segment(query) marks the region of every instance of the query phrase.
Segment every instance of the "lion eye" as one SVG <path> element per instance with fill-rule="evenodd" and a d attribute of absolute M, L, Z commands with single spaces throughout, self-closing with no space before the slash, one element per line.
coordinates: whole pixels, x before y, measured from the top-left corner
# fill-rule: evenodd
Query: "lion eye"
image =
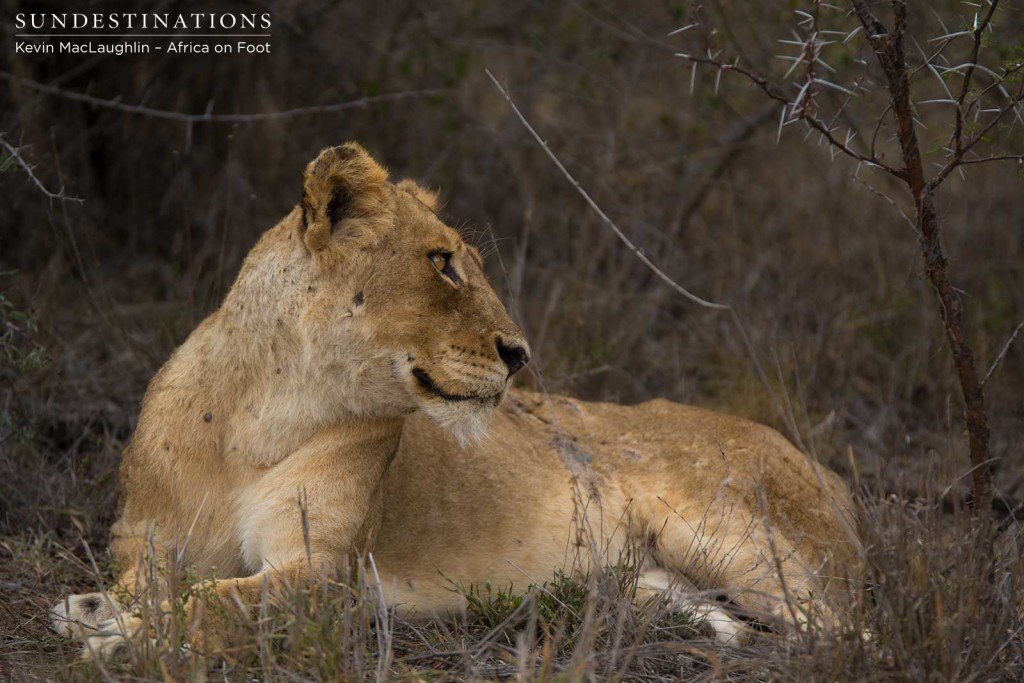
<path fill-rule="evenodd" d="M 452 252 L 432 252 L 428 257 L 430 261 L 436 270 L 453 284 L 457 286 L 461 285 L 462 280 L 453 266 L 451 258 Z"/>
<path fill-rule="evenodd" d="M 443 273 L 447 270 L 449 262 L 449 255 L 442 253 L 434 253 L 429 256 L 431 262 L 437 271 Z"/>

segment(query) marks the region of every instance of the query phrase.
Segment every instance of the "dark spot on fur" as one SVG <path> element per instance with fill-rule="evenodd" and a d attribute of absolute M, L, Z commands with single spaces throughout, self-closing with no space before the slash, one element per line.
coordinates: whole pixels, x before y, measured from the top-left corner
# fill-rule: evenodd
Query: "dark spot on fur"
<path fill-rule="evenodd" d="M 208 423 L 212 421 L 213 417 L 213 416 L 212 412 L 206 412 L 203 417 L 204 421 Z"/>
<path fill-rule="evenodd" d="M 281 368 L 277 368 L 276 370 L 276 374 L 281 374 L 282 371 Z"/>
<path fill-rule="evenodd" d="M 80 603 L 85 612 L 90 613 L 94 613 L 98 611 L 101 605 L 100 599 L 95 597 L 91 597 L 84 600 Z"/>
<path fill-rule="evenodd" d="M 414 360 L 414 356 L 411 354 L 407 354 L 407 360 L 408 362 L 412 362 Z"/>
<path fill-rule="evenodd" d="M 355 294 L 353 301 L 355 306 L 359 306 L 363 304 L 365 300 L 364 292 L 361 290 Z"/>

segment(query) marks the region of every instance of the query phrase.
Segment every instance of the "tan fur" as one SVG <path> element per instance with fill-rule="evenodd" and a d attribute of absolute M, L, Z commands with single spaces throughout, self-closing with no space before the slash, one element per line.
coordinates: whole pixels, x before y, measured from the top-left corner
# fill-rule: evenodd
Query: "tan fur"
<path fill-rule="evenodd" d="M 255 604 L 265 584 L 333 574 L 357 554 L 372 554 L 387 600 L 405 614 L 428 616 L 465 607 L 457 587 L 489 582 L 521 589 L 550 580 L 556 569 L 584 573 L 599 565 L 614 564 L 633 546 L 644 548 L 638 599 L 661 593 L 675 607 L 698 609 L 727 641 L 739 631 L 712 598 L 720 593 L 765 618 L 800 623 L 799 603 L 826 594 L 831 574 L 857 562 L 849 492 L 835 474 L 809 460 L 772 429 L 744 420 L 660 400 L 630 407 L 515 391 L 506 392 L 511 369 L 498 346 L 528 354 L 526 343 L 484 277 L 478 254 L 436 217 L 437 196 L 407 180 L 393 186 L 385 171 L 356 144 L 326 150 L 306 168 L 304 200 L 252 249 L 222 307 L 201 323 L 152 380 L 144 399 L 138 427 L 124 454 L 120 508 L 111 551 L 123 569 L 119 586 L 130 595 L 147 585 L 139 564 L 151 536 L 159 554 L 218 574 L 215 592 L 230 601 Z M 57 630 L 84 639 L 91 650 L 104 655 L 136 631 L 138 620 L 88 596 L 73 596 L 53 608 Z M 221 644 L 224 625 L 189 602 L 195 642 Z M 430 260 L 436 253 L 451 254 L 444 274 Z"/>

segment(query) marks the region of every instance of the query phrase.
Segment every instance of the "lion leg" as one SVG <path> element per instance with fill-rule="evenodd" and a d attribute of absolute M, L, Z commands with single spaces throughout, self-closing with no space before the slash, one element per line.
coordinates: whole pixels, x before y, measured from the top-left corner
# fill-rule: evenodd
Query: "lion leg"
<path fill-rule="evenodd" d="M 247 577 L 219 579 L 202 585 L 199 592 L 210 591 L 209 600 L 200 596 L 186 604 L 187 641 L 195 650 L 214 653 L 227 647 L 239 613 L 254 617 L 265 593 L 279 594 L 303 582 L 334 577 L 341 561 L 366 547 L 380 520 L 380 485 L 387 461 L 385 457 L 393 445 L 389 431 L 370 432 L 363 446 L 370 463 L 363 463 L 349 448 L 353 442 L 343 426 L 324 431 L 303 448 L 272 467 L 240 496 L 248 504 L 241 509 L 240 544 L 247 566 L 262 569 Z"/>
<path fill-rule="evenodd" d="M 792 543 L 782 535 L 761 523 L 754 527 L 727 534 L 723 541 L 722 558 L 718 581 L 731 601 L 752 616 L 755 621 L 764 618 L 769 625 L 786 625 L 805 631 L 813 621 L 831 628 L 836 623 L 832 612 L 824 600 L 822 583 L 816 573 L 805 563 Z"/>
<path fill-rule="evenodd" d="M 642 571 L 638 578 L 635 598 L 635 602 L 641 606 L 649 604 L 653 601 L 664 601 L 673 612 L 690 612 L 696 624 L 706 624 L 711 627 L 718 642 L 722 644 L 739 644 L 746 629 L 742 623 L 733 617 L 712 599 L 701 597 L 701 591 L 685 577 L 659 567 L 652 567 Z"/>
<path fill-rule="evenodd" d="M 792 543 L 765 523 L 739 511 L 733 511 L 723 515 L 704 514 L 699 520 L 690 521 L 675 513 L 660 515 L 651 527 L 660 531 L 652 535 L 655 546 L 654 554 L 659 564 L 677 573 L 693 578 L 701 588 L 718 592 L 754 619 L 777 625 L 787 624 L 802 629 L 806 628 L 812 611 L 827 624 L 832 624 L 832 614 L 822 602 L 818 577 L 802 561 Z"/>
<path fill-rule="evenodd" d="M 215 653 L 224 650 L 230 642 L 229 634 L 239 619 L 239 610 L 251 617 L 255 616 L 265 595 L 281 595 L 303 582 L 329 577 L 335 574 L 334 560 L 326 555 L 313 555 L 289 562 L 278 568 L 270 568 L 246 577 L 218 580 L 200 585 L 195 596 L 184 605 L 184 621 L 187 645 L 195 651 Z M 84 642 L 83 659 L 109 659 L 130 642 L 142 637 L 145 622 L 140 616 L 123 610 L 121 604 L 109 599 L 109 616 L 95 618 L 88 628 L 81 628 L 75 635 Z M 168 600 L 162 600 L 158 616 L 171 613 L 174 607 Z M 89 596 L 70 596 L 75 599 Z"/>
<path fill-rule="evenodd" d="M 351 551 L 364 549 L 380 521 L 380 483 L 397 438 L 383 423 L 360 442 L 354 442 L 343 426 L 323 430 L 305 446 L 269 468 L 241 494 L 247 505 L 242 508 L 238 541 L 244 563 L 252 569 L 262 568 L 251 576 L 221 579 L 196 585 L 196 597 L 185 604 L 185 625 L 189 644 L 201 650 L 219 650 L 226 645 L 232 624 L 228 616 L 233 605 L 248 611 L 258 606 L 265 584 L 274 592 L 292 583 L 336 572 L 335 563 L 348 556 Z M 95 629 L 82 631 L 87 656 L 107 657 L 133 638 L 141 637 L 142 617 L 121 613 L 115 602 L 106 613 L 90 620 Z M 145 537 L 133 536 L 116 538 L 115 554 L 123 566 L 149 567 L 144 561 Z M 147 587 L 134 577 L 146 576 L 138 571 L 133 575 L 126 572 L 121 581 L 132 596 Z M 154 619 L 171 613 L 175 606 L 164 599 L 153 612 Z M 360 457 L 347 452 L 351 446 Z"/>
<path fill-rule="evenodd" d="M 239 612 L 253 620 L 258 615 L 261 604 L 267 596 L 284 596 L 301 584 L 333 578 L 338 571 L 332 555 L 321 553 L 302 557 L 245 577 L 219 580 L 202 586 L 208 595 L 194 598 L 185 605 L 185 617 L 186 637 L 189 647 L 199 652 L 216 653 L 224 650 L 230 643 L 230 634 L 235 624 L 239 623 Z"/>

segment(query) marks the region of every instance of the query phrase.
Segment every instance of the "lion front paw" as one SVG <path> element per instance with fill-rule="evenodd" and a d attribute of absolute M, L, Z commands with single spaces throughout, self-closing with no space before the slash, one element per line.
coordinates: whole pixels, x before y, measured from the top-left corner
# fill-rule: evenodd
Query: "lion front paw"
<path fill-rule="evenodd" d="M 84 646 L 81 657 L 85 660 L 109 660 L 126 651 L 130 643 L 136 639 L 141 630 L 142 620 L 137 616 L 130 614 L 121 614 L 99 623 L 95 630 L 85 635 L 83 639 Z"/>
<path fill-rule="evenodd" d="M 87 633 L 97 628 L 100 623 L 112 618 L 116 612 L 116 607 L 108 595 L 101 593 L 91 593 L 68 596 L 65 600 L 59 601 L 49 608 L 52 629 L 58 634 L 67 638 L 84 638 Z"/>

